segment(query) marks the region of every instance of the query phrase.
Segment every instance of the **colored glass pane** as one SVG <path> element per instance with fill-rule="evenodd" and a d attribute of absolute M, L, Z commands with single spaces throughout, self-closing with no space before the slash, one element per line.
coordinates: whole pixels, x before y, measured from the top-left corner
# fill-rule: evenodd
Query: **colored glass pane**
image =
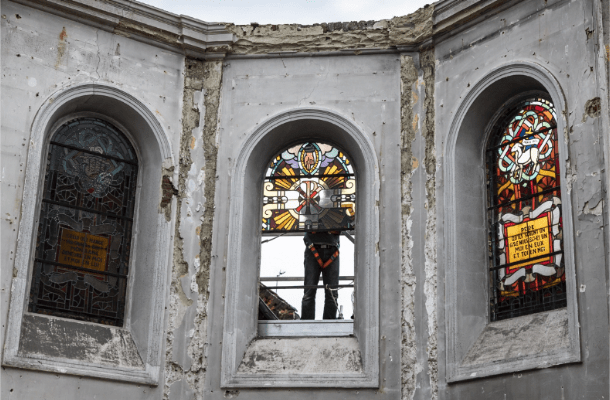
<path fill-rule="evenodd" d="M 264 182 L 262 231 L 267 232 L 279 232 L 292 231 L 296 232 L 350 230 L 354 228 L 356 193 L 356 181 L 351 161 L 345 153 L 330 144 L 307 142 L 288 148 L 273 158 L 269 165 Z"/>
<path fill-rule="evenodd" d="M 496 134 L 492 137 L 488 151 L 489 204 L 491 279 L 492 286 L 491 307 L 492 321 L 563 307 L 566 303 L 562 234 L 562 219 L 558 149 L 555 108 L 547 99 L 533 98 L 519 103 L 505 114 L 494 127 Z"/>
<path fill-rule="evenodd" d="M 123 324 L 127 275 L 129 262 L 137 173 L 137 167 L 135 151 L 123 135 L 107 122 L 91 118 L 84 118 L 71 121 L 63 125 L 53 137 L 48 155 L 30 296 L 29 311 L 120 326 Z"/>

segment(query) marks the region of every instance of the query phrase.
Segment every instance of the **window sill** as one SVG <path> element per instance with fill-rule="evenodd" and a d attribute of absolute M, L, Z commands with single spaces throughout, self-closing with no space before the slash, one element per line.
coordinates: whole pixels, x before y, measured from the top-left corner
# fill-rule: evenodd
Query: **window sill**
<path fill-rule="evenodd" d="M 532 369 L 540 369 L 562 364 L 580 361 L 580 353 L 578 348 L 571 347 L 571 343 L 578 343 L 570 338 L 568 312 L 567 308 L 488 323 L 453 374 L 446 381 L 455 382 Z"/>
<path fill-rule="evenodd" d="M 257 338 L 250 343 L 236 372 L 229 380 L 223 381 L 221 386 L 226 388 L 281 387 L 287 388 L 308 387 L 320 388 L 324 387 L 339 388 L 365 388 L 378 387 L 378 379 L 376 375 L 368 374 L 363 366 L 359 341 L 354 337 L 293 337 L 289 338 Z"/>
<path fill-rule="evenodd" d="M 143 363 L 130 331 L 122 328 L 67 319 L 26 313 L 23 318 L 20 344 L 17 354 L 5 354 L 2 365 L 6 366 L 107 379 L 152 385 L 158 385 L 158 368 L 152 368 Z M 73 340 L 74 332 L 78 332 L 79 340 Z"/>
<path fill-rule="evenodd" d="M 341 337 L 353 335 L 353 320 L 321 320 L 317 321 L 301 320 L 287 321 L 279 320 L 273 321 L 258 321 L 258 333 L 260 337 Z"/>

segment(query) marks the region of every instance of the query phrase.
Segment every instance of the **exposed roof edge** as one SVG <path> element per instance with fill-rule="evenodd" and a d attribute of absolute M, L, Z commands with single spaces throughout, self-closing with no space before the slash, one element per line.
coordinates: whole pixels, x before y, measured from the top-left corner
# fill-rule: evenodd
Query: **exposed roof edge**
<path fill-rule="evenodd" d="M 134 1 L 124 0 L 10 0 L 16 2 L 73 20 L 87 23 L 116 34 L 128 37 L 196 58 L 221 58 L 231 49 L 231 45 L 235 40 L 234 34 L 227 30 L 224 23 L 209 23 L 184 15 L 178 15 Z"/>
<path fill-rule="evenodd" d="M 110 32 L 195 58 L 206 59 L 222 58 L 233 53 L 233 46 L 239 38 L 228 29 L 225 23 L 209 23 L 184 15 L 179 15 L 132 0 L 10 0 L 73 20 L 86 23 Z M 523 0 L 441 0 L 431 4 L 434 8 L 432 33 L 421 37 L 406 48 L 389 43 L 392 52 L 416 51 L 427 48 L 459 31 L 477 18 L 511 6 Z M 352 53 L 355 49 L 347 49 L 332 50 L 324 53 Z M 377 49 L 357 50 L 356 54 L 379 52 Z M 264 58 L 274 56 L 273 52 L 255 56 Z M 295 52 L 294 56 L 303 56 L 302 52 Z"/>

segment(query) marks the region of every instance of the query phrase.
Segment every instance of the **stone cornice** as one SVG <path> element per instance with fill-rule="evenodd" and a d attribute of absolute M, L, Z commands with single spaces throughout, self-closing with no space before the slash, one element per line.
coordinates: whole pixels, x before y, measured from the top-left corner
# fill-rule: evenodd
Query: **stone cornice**
<path fill-rule="evenodd" d="M 282 39 L 274 38 L 277 51 L 270 48 L 261 52 L 256 50 L 257 44 L 252 40 L 258 36 L 264 44 L 266 35 L 256 35 L 240 38 L 225 23 L 209 23 L 184 15 L 177 15 L 133 0 L 10 0 L 23 4 L 125 36 L 195 58 L 204 59 L 224 58 L 226 54 L 238 57 L 272 57 L 282 53 L 283 43 L 290 48 L 291 41 L 298 48 L 302 38 L 288 36 Z M 409 19 L 416 15 L 422 15 L 419 10 L 408 16 L 381 21 L 375 29 L 385 30 L 389 32 L 389 37 L 379 43 L 384 52 L 418 51 L 430 47 L 461 31 L 483 17 L 494 14 L 523 0 L 441 0 L 432 4 L 434 11 L 425 18 L 432 18 L 433 28 L 426 32 L 421 32 L 406 48 L 400 37 L 394 38 L 392 34 L 405 35 L 405 28 L 400 26 L 400 19 Z M 327 55 L 356 51 L 350 43 L 345 43 L 345 48 L 331 48 L 326 51 L 322 48 L 292 50 L 293 56 L 305 56 L 320 52 Z M 377 53 L 375 48 L 357 49 L 356 54 Z M 246 47 L 252 46 L 252 53 L 249 48 L 243 49 L 242 39 L 246 39 Z M 311 42 L 315 43 L 317 34 L 311 32 Z M 420 18 L 419 25 L 424 26 L 426 22 Z M 349 34 L 357 34 L 357 28 Z M 415 30 L 419 24 L 412 24 Z M 302 29 L 313 28 L 304 25 Z M 330 34 L 323 32 L 319 36 Z M 269 32 L 270 36 L 278 36 Z"/>
<path fill-rule="evenodd" d="M 134 1 L 124 0 L 12 0 L 12 1 L 46 11 L 63 17 L 93 25 L 110 32 L 128 37 L 193 57 L 206 59 L 221 58 L 231 49 L 231 45 L 235 40 L 234 34 L 228 31 L 223 23 L 207 23 L 185 15 L 178 15 Z"/>
<path fill-rule="evenodd" d="M 482 16 L 494 13 L 504 8 L 514 5 L 523 0 L 441 0 L 435 3 L 434 7 L 433 21 L 434 25 L 433 34 L 435 41 L 440 40 L 445 37 L 445 34 L 449 33 L 459 27 L 461 27 Z"/>

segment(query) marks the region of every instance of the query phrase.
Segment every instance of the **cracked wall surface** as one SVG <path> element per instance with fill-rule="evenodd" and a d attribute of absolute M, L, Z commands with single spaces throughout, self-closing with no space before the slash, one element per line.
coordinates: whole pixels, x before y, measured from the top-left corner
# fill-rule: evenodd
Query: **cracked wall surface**
<path fill-rule="evenodd" d="M 44 104 L 52 104 L 57 93 L 79 85 L 93 83 L 117 88 L 130 94 L 152 113 L 171 144 L 175 146 L 180 130 L 180 98 L 183 82 L 181 75 L 184 57 L 126 37 L 114 34 L 84 21 L 78 22 L 10 1 L 1 2 L 2 78 L 2 126 L 0 174 L 2 220 L 1 233 L 3 244 L 0 248 L 1 281 L 0 301 L 2 305 L 1 321 L 3 341 L 5 337 L 17 240 L 23 209 L 23 193 L 28 151 L 33 146 L 43 145 L 31 140 L 33 122 Z M 107 330 L 102 326 L 67 320 L 55 325 L 38 322 L 28 325 L 27 329 L 37 328 L 29 335 L 24 331 L 23 351 L 19 354 L 51 356 L 67 355 L 84 362 L 131 370 L 140 370 L 150 363 L 138 350 L 148 345 L 122 329 Z M 58 369 L 55 374 L 2 367 L 1 398 L 104 398 L 108 397 L 142 399 L 161 398 L 162 390 L 150 386 L 67 375 Z M 153 168 L 173 176 L 171 159 L 161 165 L 152 166 L 143 161 L 140 168 Z M 53 335 L 36 336 L 43 329 Z M 139 153 L 140 161 L 148 155 Z M 161 192 L 161 178 L 157 186 Z M 136 324 L 136 318 L 132 315 L 132 323 Z M 36 320 L 47 317 L 32 316 Z"/>
<path fill-rule="evenodd" d="M 417 359 L 415 320 L 415 291 L 417 282 L 414 271 L 413 258 L 412 216 L 413 188 L 412 177 L 414 170 L 418 168 L 418 161 L 413 155 L 412 145 L 415 139 L 417 125 L 412 106 L 420 98 L 414 90 L 418 79 L 418 72 L 412 57 L 401 55 L 401 204 L 402 223 L 401 230 L 402 241 L 401 290 L 401 329 L 402 333 L 401 350 L 401 390 L 403 399 L 412 399 L 416 388 L 416 376 L 422 368 Z"/>
<path fill-rule="evenodd" d="M 179 399 L 193 395 L 201 399 L 207 365 L 206 354 L 208 344 L 207 329 L 207 303 L 209 295 L 209 274 L 211 255 L 211 240 L 214 211 L 214 197 L 216 176 L 217 126 L 222 66 L 220 61 L 205 62 L 187 59 L 185 64 L 182 121 L 183 127 L 180 150 L 180 171 L 178 175 L 177 200 L 179 213 L 176 230 L 170 299 L 168 332 L 166 340 L 166 374 L 164 398 Z"/>
<path fill-rule="evenodd" d="M 420 61 L 423 72 L 423 84 L 425 92 L 424 108 L 425 120 L 422 124 L 422 135 L 425 142 L 425 153 L 424 164 L 426 173 L 425 194 L 426 199 L 424 206 L 427 213 L 425 232 L 425 281 L 424 285 L 425 301 L 425 307 L 427 319 L 427 344 L 426 348 L 430 391 L 430 399 L 438 399 L 438 384 L 437 329 L 438 325 L 437 316 L 437 251 L 436 228 L 436 176 L 438 168 L 436 158 L 435 139 L 436 135 L 435 126 L 435 98 L 434 94 L 435 82 L 435 62 L 434 49 L 428 49 L 420 54 Z"/>
<path fill-rule="evenodd" d="M 430 49 L 413 55 L 401 55 L 401 131 L 402 250 L 402 355 L 401 364 L 402 386 L 402 399 L 426 398 L 437 399 L 437 312 L 436 229 L 436 216 L 435 179 L 436 173 L 434 115 L 434 49 Z"/>

